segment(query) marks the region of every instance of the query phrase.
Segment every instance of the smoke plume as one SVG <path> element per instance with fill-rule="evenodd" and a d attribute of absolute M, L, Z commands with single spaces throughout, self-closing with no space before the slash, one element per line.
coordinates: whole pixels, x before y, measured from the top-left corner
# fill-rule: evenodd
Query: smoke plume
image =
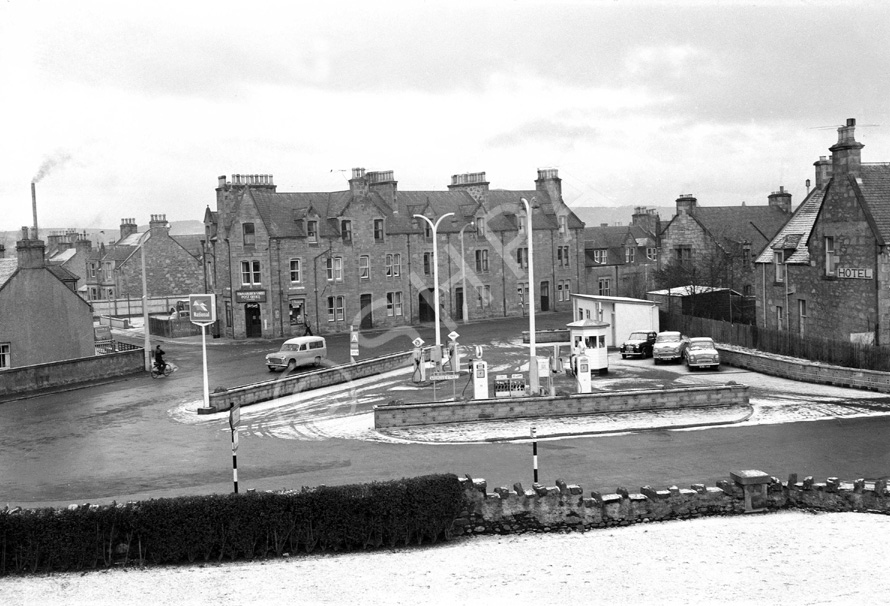
<path fill-rule="evenodd" d="M 71 159 L 70 153 L 61 150 L 56 152 L 51 156 L 46 158 L 41 165 L 32 180 L 33 183 L 37 183 L 57 168 L 61 167 Z"/>

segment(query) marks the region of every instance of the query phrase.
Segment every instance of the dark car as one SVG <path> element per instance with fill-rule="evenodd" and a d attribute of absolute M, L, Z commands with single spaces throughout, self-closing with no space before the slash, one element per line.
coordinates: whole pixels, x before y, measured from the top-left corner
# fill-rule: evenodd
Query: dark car
<path fill-rule="evenodd" d="M 653 356 L 653 345 L 655 342 L 657 334 L 655 331 L 633 331 L 630 335 L 622 344 L 619 349 L 623 359 L 629 356 L 639 356 L 644 358 Z"/>

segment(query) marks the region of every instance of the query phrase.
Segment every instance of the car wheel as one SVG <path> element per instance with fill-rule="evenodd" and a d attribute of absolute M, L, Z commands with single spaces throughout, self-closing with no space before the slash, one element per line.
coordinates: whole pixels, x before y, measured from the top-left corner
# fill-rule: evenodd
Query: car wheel
<path fill-rule="evenodd" d="M 294 359 L 290 359 L 287 364 L 286 371 L 289 372 L 293 371 L 296 367 L 296 363 Z"/>
<path fill-rule="evenodd" d="M 272 366 L 268 366 L 268 368 L 270 372 L 274 372 L 274 367 Z"/>
<path fill-rule="evenodd" d="M 627 355 L 625 354 L 623 354 L 621 355 L 622 359 L 626 359 L 627 357 Z"/>

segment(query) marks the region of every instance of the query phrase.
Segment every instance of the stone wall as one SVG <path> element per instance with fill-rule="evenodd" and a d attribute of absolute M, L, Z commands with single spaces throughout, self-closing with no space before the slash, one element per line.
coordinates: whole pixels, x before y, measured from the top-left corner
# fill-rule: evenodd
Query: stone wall
<path fill-rule="evenodd" d="M 144 359 L 143 348 L 133 350 L 48 363 L 19 367 L 0 372 L 0 397 L 18 394 L 41 389 L 52 388 L 95 380 L 122 376 L 144 371 Z"/>
<path fill-rule="evenodd" d="M 890 393 L 890 373 L 828 365 L 801 359 L 732 348 L 724 345 L 718 345 L 722 363 L 766 374 L 812 383 L 835 385 Z"/>
<path fill-rule="evenodd" d="M 294 376 L 283 376 L 278 379 L 227 389 L 219 389 L 209 395 L 210 405 L 209 409 L 198 409 L 199 414 L 210 414 L 228 410 L 236 403 L 241 406 L 262 402 L 306 391 L 342 383 L 407 367 L 413 363 L 413 352 L 404 352 L 361 361 L 356 363 L 326 368 Z"/>
<path fill-rule="evenodd" d="M 736 515 L 753 512 L 765 512 L 797 508 L 830 511 L 858 511 L 890 515 L 890 500 L 886 480 L 842 482 L 837 478 L 829 478 L 823 483 L 818 483 L 810 476 L 799 482 L 795 473 L 785 482 L 757 471 L 732 473 L 730 479 L 720 481 L 712 488 L 699 483 L 686 488 L 672 486 L 665 488 L 641 487 L 636 493 L 620 487 L 609 493 L 592 491 L 586 497 L 581 486 L 567 484 L 561 479 L 553 486 L 534 485 L 526 490 L 519 482 L 510 487 L 498 487 L 489 493 L 485 479 L 474 479 L 469 476 L 461 480 L 465 491 L 464 508 L 451 530 L 454 535 L 477 534 L 503 534 L 558 531 L 578 531 L 631 524 L 719 515 Z M 747 477 L 764 484 L 755 484 L 760 498 L 746 499 L 746 491 L 752 487 Z"/>
<path fill-rule="evenodd" d="M 482 400 L 374 406 L 375 428 L 402 427 L 420 425 L 516 418 L 568 416 L 602 413 L 704 407 L 710 408 L 743 405 L 748 405 L 748 386 L 729 384 L 723 386 L 605 392 L 589 394 L 577 394 L 568 396 L 542 397 L 500 398 Z"/>

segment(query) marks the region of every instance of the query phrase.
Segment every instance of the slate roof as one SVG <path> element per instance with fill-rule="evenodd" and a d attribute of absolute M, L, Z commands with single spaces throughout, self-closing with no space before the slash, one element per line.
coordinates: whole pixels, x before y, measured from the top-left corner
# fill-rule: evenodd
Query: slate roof
<path fill-rule="evenodd" d="M 755 261 L 757 263 L 772 263 L 774 259 L 774 251 L 782 249 L 787 250 L 795 249 L 793 253 L 787 256 L 785 262 L 792 264 L 808 264 L 810 259 L 808 244 L 809 237 L 822 205 L 827 189 L 823 188 L 812 190 L 794 212 L 786 224 L 762 251 Z"/>
<path fill-rule="evenodd" d="M 884 243 L 890 243 L 890 163 L 863 163 L 860 168 L 860 177 L 856 180 L 863 197 L 863 202 L 874 220 L 878 233 L 879 239 L 883 239 Z"/>
<path fill-rule="evenodd" d="M 0 287 L 1 289 L 16 271 L 18 267 L 18 262 L 17 258 L 2 258 L 0 261 Z"/>
<path fill-rule="evenodd" d="M 204 234 L 186 234 L 182 235 L 171 236 L 172 239 L 178 243 L 193 256 L 197 258 L 201 258 L 203 253 L 203 246 L 201 242 L 204 238 Z"/>
<path fill-rule="evenodd" d="M 81 278 L 62 266 L 55 264 L 47 264 L 47 269 L 60 280 L 64 282 L 73 282 L 75 283 Z"/>
<path fill-rule="evenodd" d="M 715 240 L 724 250 L 731 252 L 744 241 L 750 242 L 752 250 L 762 250 L 789 220 L 790 215 L 776 207 L 759 205 L 751 206 L 743 205 L 741 206 L 706 207 L 695 207 L 690 214 Z"/>
<path fill-rule="evenodd" d="M 61 264 L 66 262 L 72 258 L 77 252 L 76 248 L 72 247 L 56 253 L 50 259 L 51 262 Z"/>

